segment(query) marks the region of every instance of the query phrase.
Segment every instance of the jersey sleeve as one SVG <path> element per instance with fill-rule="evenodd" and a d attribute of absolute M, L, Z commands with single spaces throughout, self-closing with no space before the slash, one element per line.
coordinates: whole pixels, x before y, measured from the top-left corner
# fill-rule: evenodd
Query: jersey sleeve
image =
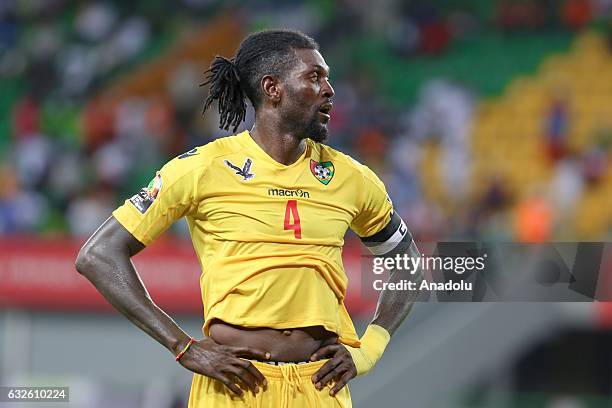
<path fill-rule="evenodd" d="M 189 155 L 184 154 L 172 160 L 162 167 L 156 174 L 147 187 L 142 189 L 113 212 L 113 216 L 138 240 L 145 245 L 149 245 L 175 221 L 197 210 L 198 200 L 197 195 L 198 185 L 205 167 L 193 154 Z"/>
<path fill-rule="evenodd" d="M 366 166 L 361 165 L 363 169 L 363 184 L 358 207 L 359 211 L 357 215 L 353 220 L 351 224 L 351 229 L 362 238 L 371 236 L 383 229 L 389 223 L 392 210 L 393 209 L 391 201 L 388 196 L 384 185 L 380 179 Z"/>
<path fill-rule="evenodd" d="M 412 237 L 400 216 L 395 212 L 391 201 L 382 182 L 371 170 L 364 166 L 364 187 L 362 201 L 359 214 L 354 218 L 351 228 L 360 236 L 361 240 L 371 253 L 377 256 L 387 255 L 406 250 L 412 241 Z"/>

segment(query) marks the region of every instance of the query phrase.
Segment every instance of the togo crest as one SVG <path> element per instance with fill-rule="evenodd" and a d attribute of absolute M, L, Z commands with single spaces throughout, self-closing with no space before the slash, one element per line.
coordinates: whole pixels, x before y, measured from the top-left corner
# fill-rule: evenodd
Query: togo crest
<path fill-rule="evenodd" d="M 312 173 L 318 181 L 325 185 L 329 184 L 332 179 L 334 175 L 334 166 L 331 161 L 319 162 L 311 159 L 310 164 L 310 168 Z"/>

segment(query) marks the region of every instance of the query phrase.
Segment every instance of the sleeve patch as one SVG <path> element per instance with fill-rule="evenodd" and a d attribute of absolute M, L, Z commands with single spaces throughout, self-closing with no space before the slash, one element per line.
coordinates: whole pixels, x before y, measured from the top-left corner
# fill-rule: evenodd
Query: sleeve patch
<path fill-rule="evenodd" d="M 147 210 L 153 203 L 161 190 L 163 184 L 161 175 L 157 174 L 153 180 L 152 179 L 147 188 L 141 189 L 138 193 L 131 197 L 129 200 L 140 213 L 144 214 Z"/>

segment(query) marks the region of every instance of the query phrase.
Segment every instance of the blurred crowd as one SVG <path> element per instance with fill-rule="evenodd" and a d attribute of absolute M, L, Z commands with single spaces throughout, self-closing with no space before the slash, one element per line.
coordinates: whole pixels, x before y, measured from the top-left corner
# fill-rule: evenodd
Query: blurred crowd
<path fill-rule="evenodd" d="M 440 58 L 462 39 L 494 32 L 512 34 L 526 30 L 578 30 L 611 11 L 612 0 L 527 1 L 449 1 L 443 2 L 383 0 L 374 8 L 366 2 L 347 0 L 335 2 L 291 1 L 224 2 L 215 0 L 135 1 L 8 0 L 0 2 L 0 108 L 3 118 L 0 148 L 0 234 L 68 234 L 80 238 L 87 237 L 121 202 L 146 185 L 158 167 L 173 156 L 221 136 L 215 112 L 201 116 L 204 89 L 198 88 L 204 68 L 195 61 L 178 67 L 164 86 L 168 99 L 133 97 L 110 102 L 98 96 L 119 76 L 137 66 L 142 67 L 173 44 L 174 39 L 224 12 L 241 20 L 246 32 L 263 27 L 290 27 L 303 30 L 317 39 L 332 69 L 332 83 L 336 92 L 329 143 L 373 168 L 384 179 L 397 207 L 419 239 L 482 238 L 498 209 L 505 209 L 514 200 L 501 184 L 493 182 L 484 197 L 469 198 L 470 127 L 480 96 L 477 91 L 441 77 L 423 83 L 416 99 L 399 104 L 381 91 L 376 75 L 354 62 L 346 46 L 374 33 L 383 37 L 388 53 L 408 60 L 416 55 Z M 426 150 L 422 145 L 433 137 L 440 142 L 442 185 L 457 204 L 450 212 L 425 199 L 420 171 Z M 548 116 L 542 118 L 543 128 L 549 127 L 551 155 L 557 154 L 564 131 L 564 111 L 561 101 Z M 579 185 L 567 194 L 580 194 L 581 177 L 577 182 L 570 160 L 559 171 L 562 185 Z M 600 175 L 609 155 L 605 148 L 588 170 Z M 504 227 L 498 236 L 511 239 L 517 236 L 512 227 Z M 180 224 L 174 232 L 185 233 Z M 252 111 L 245 126 L 253 121 Z"/>

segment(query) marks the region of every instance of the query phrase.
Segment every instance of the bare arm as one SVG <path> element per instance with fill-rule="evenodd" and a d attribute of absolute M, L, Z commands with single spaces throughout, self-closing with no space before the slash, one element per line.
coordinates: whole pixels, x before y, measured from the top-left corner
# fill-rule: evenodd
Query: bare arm
<path fill-rule="evenodd" d="M 375 313 L 371 324 L 375 324 L 385 328 L 391 336 L 399 327 L 409 313 L 419 294 L 417 290 L 411 291 L 385 289 L 380 293 Z M 412 274 L 406 270 L 394 269 L 390 271 L 388 282 L 399 282 L 406 280 L 414 282 L 418 289 L 423 278 L 421 269 Z M 414 241 L 411 241 L 406 253 L 411 258 L 420 258 L 420 253 Z"/>
<path fill-rule="evenodd" d="M 142 282 L 130 258 L 144 249 L 144 245 L 131 235 L 112 215 L 90 238 L 81 249 L 76 261 L 76 270 L 87 278 L 113 307 L 175 355 L 186 345 L 190 337 L 162 310 L 154 303 Z"/>
<path fill-rule="evenodd" d="M 145 247 L 115 219 L 112 215 L 92 236 L 81 249 L 76 260 L 76 269 L 89 280 L 113 307 L 175 355 L 179 353 L 187 344 L 190 338 L 176 323 L 176 322 L 154 303 L 142 282 L 130 258 Z M 263 384 L 265 380 L 262 374 L 248 361 L 238 358 L 243 357 L 264 360 L 270 357 L 263 351 L 247 348 L 223 346 L 206 337 L 191 346 L 180 361 L 182 365 L 191 371 L 217 379 L 237 394 L 242 394 L 241 390 L 235 383 L 231 376 L 237 376 L 240 381 L 256 392 L 259 384 Z"/>
<path fill-rule="evenodd" d="M 359 373 L 353 357 L 345 346 L 337 344 L 323 347 L 313 354 L 312 361 L 317 360 L 323 357 L 331 358 L 318 371 L 312 379 L 318 390 L 335 379 L 335 383 L 330 391 L 331 395 L 336 394 L 347 382 Z M 406 255 L 411 258 L 420 258 L 420 254 L 411 236 L 399 215 L 393 213 L 390 223 L 380 232 L 371 237 L 363 239 L 366 244 L 375 255 L 386 257 L 393 257 Z M 410 311 L 419 294 L 418 291 L 389 290 L 385 288 L 379 296 L 377 307 L 371 325 L 379 326 L 388 332 L 386 340 L 397 330 Z M 391 270 L 388 282 L 400 282 L 404 280 L 413 281 L 417 289 L 422 279 L 422 270 L 412 271 L 396 268 Z M 374 358 L 370 356 L 366 358 L 367 366 L 371 368 L 378 359 L 384 350 L 386 343 Z M 363 340 L 369 331 L 362 338 L 362 348 L 367 347 Z M 362 370 L 367 373 L 369 368 Z M 392 249 L 388 251 L 390 245 Z"/>

